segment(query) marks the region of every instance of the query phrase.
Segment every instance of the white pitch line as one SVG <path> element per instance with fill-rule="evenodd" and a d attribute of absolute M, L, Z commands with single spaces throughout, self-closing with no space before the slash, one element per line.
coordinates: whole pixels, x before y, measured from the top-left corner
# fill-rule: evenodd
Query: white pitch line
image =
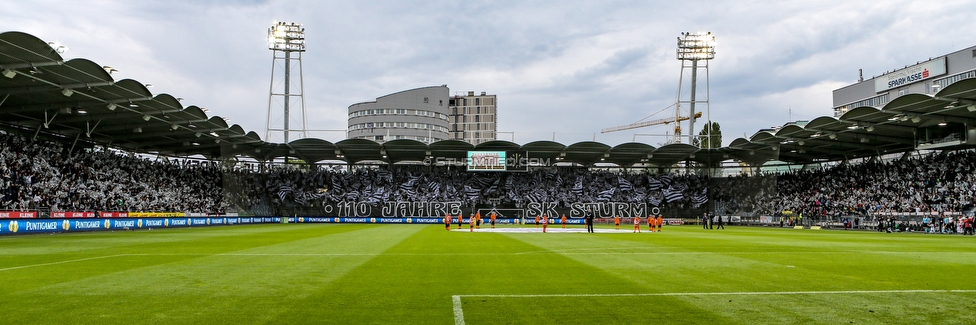
<path fill-rule="evenodd" d="M 735 295 L 741 296 L 748 295 L 799 295 L 854 294 L 882 294 L 905 293 L 976 293 L 976 290 L 849 290 L 845 291 L 793 291 L 771 292 L 691 292 L 683 293 L 679 292 L 665 293 L 621 294 L 539 294 L 517 295 L 452 295 L 455 325 L 465 325 L 461 301 L 461 297 L 494 298 L 540 298 L 563 297 L 642 297 L 665 296 L 712 296 Z"/>
<path fill-rule="evenodd" d="M 452 296 L 455 325 L 465 325 L 464 319 L 463 310 L 461 303 L 461 296 L 457 295 Z"/>
<path fill-rule="evenodd" d="M 538 294 L 516 295 L 457 295 L 453 296 L 458 298 L 465 297 L 496 298 L 534 298 L 557 297 L 639 297 L 662 296 L 710 296 L 733 295 L 815 295 L 838 294 L 880 294 L 903 293 L 976 293 L 976 290 L 848 290 L 846 291 L 792 291 L 770 292 L 687 292 L 653 293 L 617 294 Z"/>
<path fill-rule="evenodd" d="M 99 259 L 110 258 L 130 255 L 128 254 L 117 254 L 113 255 L 94 257 L 70 260 L 55 262 L 36 264 L 4 268 L 0 269 L 0 272 L 4 271 L 20 269 L 28 268 L 45 266 L 61 264 L 77 262 Z"/>

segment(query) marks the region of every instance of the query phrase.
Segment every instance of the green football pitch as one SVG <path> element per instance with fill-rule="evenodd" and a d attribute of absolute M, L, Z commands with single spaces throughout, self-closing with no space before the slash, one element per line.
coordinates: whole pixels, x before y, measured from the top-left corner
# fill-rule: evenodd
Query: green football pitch
<path fill-rule="evenodd" d="M 562 232 L 542 233 L 533 227 L 508 226 L 492 232 L 445 231 L 441 225 L 322 224 L 276 224 L 179 229 L 103 232 L 0 237 L 0 324 L 300 324 L 304 323 L 395 324 L 971 324 L 976 323 L 976 238 L 968 236 L 730 227 L 725 230 L 703 230 L 695 226 L 666 226 L 662 233 L 613 232 L 608 227 L 595 234 Z"/>

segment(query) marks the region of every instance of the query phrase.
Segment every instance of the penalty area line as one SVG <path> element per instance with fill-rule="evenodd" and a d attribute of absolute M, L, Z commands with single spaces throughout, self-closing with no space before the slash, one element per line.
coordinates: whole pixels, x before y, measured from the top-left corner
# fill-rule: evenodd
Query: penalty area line
<path fill-rule="evenodd" d="M 758 295 L 821 295 L 844 294 L 887 294 L 910 293 L 976 293 L 976 290 L 926 290 L 854 290 L 832 291 L 797 291 L 757 292 L 687 292 L 653 293 L 615 294 L 522 294 L 524 295 L 487 294 L 452 295 L 453 308 L 455 325 L 465 325 L 462 303 L 462 298 L 545 298 L 572 297 L 643 297 L 666 296 L 714 296 L 733 295 L 737 296 Z"/>
<path fill-rule="evenodd" d="M 71 263 L 92 260 L 126 256 L 131 254 L 115 254 L 117 255 L 112 255 L 93 257 L 62 261 L 36 264 L 19 266 L 13 267 L 4 268 L 0 268 L 0 272 L 5 271 L 37 267 Z"/>
<path fill-rule="evenodd" d="M 452 297 L 454 317 L 455 323 L 457 325 L 465 325 L 464 319 L 463 310 L 461 303 L 461 296 L 457 295 L 453 295 Z"/>
<path fill-rule="evenodd" d="M 653 293 L 613 294 L 536 294 L 514 295 L 458 295 L 452 296 L 457 298 L 468 297 L 495 298 L 534 298 L 557 297 L 642 297 L 665 296 L 703 296 L 744 295 L 818 295 L 841 294 L 886 294 L 909 293 L 976 293 L 976 290 L 926 290 L 855 290 L 833 291 L 806 291 L 750 292 L 687 292 Z"/>

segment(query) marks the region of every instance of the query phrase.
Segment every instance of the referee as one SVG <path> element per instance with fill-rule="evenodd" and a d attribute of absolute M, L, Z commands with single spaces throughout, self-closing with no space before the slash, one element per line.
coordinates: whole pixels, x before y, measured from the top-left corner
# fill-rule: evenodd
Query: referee
<path fill-rule="evenodd" d="M 594 233 L 593 225 L 594 221 L 594 212 L 593 214 L 592 208 L 588 208 L 584 218 L 586 226 L 587 232 L 590 233 Z"/>

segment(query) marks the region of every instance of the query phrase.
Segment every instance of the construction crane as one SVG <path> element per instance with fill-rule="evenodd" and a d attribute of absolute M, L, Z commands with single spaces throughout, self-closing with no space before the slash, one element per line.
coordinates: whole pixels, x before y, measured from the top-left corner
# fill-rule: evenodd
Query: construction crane
<path fill-rule="evenodd" d="M 673 122 L 678 122 L 685 121 L 691 118 L 687 116 L 679 116 L 677 117 L 671 117 L 654 120 L 638 122 L 627 125 L 607 128 L 601 130 L 601 133 L 606 133 L 626 130 L 650 126 L 664 124 L 669 124 Z M 675 127 L 675 134 L 681 134 L 680 122 Z M 702 116 L 702 112 L 695 112 L 694 118 L 699 118 Z"/>

